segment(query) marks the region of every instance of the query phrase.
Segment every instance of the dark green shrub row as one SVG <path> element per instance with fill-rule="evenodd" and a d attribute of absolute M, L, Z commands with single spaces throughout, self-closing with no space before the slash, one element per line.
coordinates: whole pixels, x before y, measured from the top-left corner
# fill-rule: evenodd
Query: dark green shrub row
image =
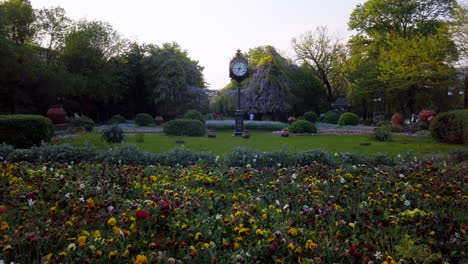
<path fill-rule="evenodd" d="M 110 148 L 99 151 L 94 145 L 86 144 L 81 146 L 61 145 L 46 145 L 36 146 L 29 149 L 16 149 L 9 145 L 0 144 L 0 161 L 19 162 L 23 161 L 35 163 L 53 162 L 68 163 L 78 163 L 127 164 L 153 165 L 158 164 L 170 166 L 188 166 L 196 164 L 203 165 L 216 165 L 218 157 L 210 152 L 196 152 L 183 148 L 177 148 L 161 154 L 152 154 L 142 151 L 132 144 L 125 144 L 116 148 Z M 263 152 L 259 150 L 244 148 L 234 148 L 230 153 L 225 154 L 224 159 L 221 165 L 232 167 L 282 167 L 305 166 L 317 163 L 332 167 L 343 166 L 393 166 L 399 163 L 405 163 L 417 160 L 411 151 L 397 158 L 392 157 L 385 153 L 377 153 L 372 156 L 365 156 L 354 153 L 341 153 L 334 156 L 320 149 L 316 149 L 299 152 L 290 152 L 286 149 L 270 152 Z M 448 161 L 456 163 L 468 160 L 468 151 L 461 149 L 450 150 Z M 442 161 L 444 157 L 429 157 L 421 160 Z"/>
<path fill-rule="evenodd" d="M 95 126 L 95 122 L 91 119 L 85 116 L 80 116 L 82 117 L 77 117 L 72 119 L 71 122 L 74 128 L 78 129 L 82 129 L 88 131 L 92 131 Z"/>
<path fill-rule="evenodd" d="M 254 121 L 244 120 L 244 129 L 249 130 L 261 130 L 278 131 L 285 128 L 289 125 L 283 122 L 275 121 Z M 232 120 L 209 120 L 205 122 L 207 128 L 213 130 L 229 130 L 227 129 L 235 130 L 235 122 Z"/>
<path fill-rule="evenodd" d="M 433 138 L 434 138 L 440 142 L 456 144 L 468 144 L 468 109 L 463 110 L 459 110 L 442 113 L 438 115 L 431 121 L 429 129 Z"/>
<path fill-rule="evenodd" d="M 359 121 L 359 117 L 356 114 L 349 112 L 345 113 L 344 113 L 339 117 L 338 124 L 340 126 L 348 126 L 346 125 L 354 126 L 358 125 L 360 120 Z"/>
<path fill-rule="evenodd" d="M 154 123 L 152 116 L 146 113 L 140 113 L 136 115 L 134 120 L 137 125 L 140 126 L 148 126 Z"/>
<path fill-rule="evenodd" d="M 124 123 L 126 122 L 126 118 L 119 114 L 117 114 L 113 116 L 112 117 L 107 123 L 107 124 L 111 125 Z"/>
<path fill-rule="evenodd" d="M 177 120 L 172 120 L 164 124 L 164 133 L 171 136 L 203 136 L 206 134 L 207 130 L 204 124 L 200 120 L 190 119 L 175 119 Z"/>
<path fill-rule="evenodd" d="M 295 133 L 299 134 L 304 133 L 316 133 L 317 131 L 317 129 L 314 123 L 312 123 L 306 120 L 298 120 L 294 122 L 288 127 L 288 131 L 291 133 Z"/>
<path fill-rule="evenodd" d="M 186 112 L 184 116 L 184 119 L 189 119 L 198 120 L 202 122 L 203 123 L 205 123 L 205 120 L 203 116 L 199 111 L 195 110 L 190 110 Z"/>
<path fill-rule="evenodd" d="M 49 142 L 54 132 L 51 120 L 45 117 L 38 115 L 0 115 L 0 143 L 5 143 L 20 148 L 27 148 L 32 146 L 41 144 L 41 142 Z"/>

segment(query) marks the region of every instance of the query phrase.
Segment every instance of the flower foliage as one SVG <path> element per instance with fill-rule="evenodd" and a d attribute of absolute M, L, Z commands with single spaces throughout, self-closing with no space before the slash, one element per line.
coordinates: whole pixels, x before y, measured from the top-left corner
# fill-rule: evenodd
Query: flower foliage
<path fill-rule="evenodd" d="M 453 166 L 431 162 L 414 162 L 394 167 L 377 168 L 359 165 L 336 168 L 317 163 L 303 167 L 284 168 L 280 165 L 260 168 L 199 166 L 181 167 L 130 165 L 113 165 L 82 163 L 4 163 L 0 167 L 0 259 L 6 263 L 35 263 L 40 258 L 42 263 L 237 263 L 423 263 L 429 260 L 433 263 L 461 263 L 466 257 L 466 187 L 461 183 L 468 167 L 466 162 Z"/>

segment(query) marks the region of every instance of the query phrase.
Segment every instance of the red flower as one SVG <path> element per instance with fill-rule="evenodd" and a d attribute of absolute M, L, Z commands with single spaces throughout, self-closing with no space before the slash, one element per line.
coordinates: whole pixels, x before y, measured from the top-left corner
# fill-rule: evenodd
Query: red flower
<path fill-rule="evenodd" d="M 147 212 L 142 210 L 138 210 L 140 211 L 135 212 L 135 216 L 136 218 L 141 220 L 142 219 L 146 219 L 150 217 L 150 214 Z"/>

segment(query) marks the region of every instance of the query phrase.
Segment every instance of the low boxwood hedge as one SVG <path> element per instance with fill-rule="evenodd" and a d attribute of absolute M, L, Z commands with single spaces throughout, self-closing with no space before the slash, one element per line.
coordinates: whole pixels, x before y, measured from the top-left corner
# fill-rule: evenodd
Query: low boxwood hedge
<path fill-rule="evenodd" d="M 356 114 L 349 112 L 345 113 L 343 113 L 340 117 L 338 121 L 338 125 L 341 126 L 351 125 L 352 126 L 357 126 L 359 123 L 359 118 Z"/>
<path fill-rule="evenodd" d="M 49 142 L 54 132 L 52 122 L 51 120 L 43 116 L 37 115 L 0 115 L 0 143 L 5 143 L 16 147 L 17 148 L 26 148 L 46 142 Z"/>
<path fill-rule="evenodd" d="M 164 133 L 171 136 L 203 136 L 207 133 L 207 129 L 202 121 L 193 119 L 175 119 L 177 120 L 172 120 L 164 124 Z"/>
<path fill-rule="evenodd" d="M 318 131 L 317 130 L 316 126 L 312 123 L 306 120 L 298 120 L 294 122 L 288 127 L 288 131 L 291 133 L 315 133 Z"/>

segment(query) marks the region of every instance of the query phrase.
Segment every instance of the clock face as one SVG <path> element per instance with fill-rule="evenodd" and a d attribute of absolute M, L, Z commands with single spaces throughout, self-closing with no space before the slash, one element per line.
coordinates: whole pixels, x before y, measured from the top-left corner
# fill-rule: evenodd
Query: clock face
<path fill-rule="evenodd" d="M 237 62 L 235 62 L 232 66 L 232 71 L 235 75 L 240 77 L 245 75 L 247 71 L 247 64 L 243 62 L 239 61 Z"/>

